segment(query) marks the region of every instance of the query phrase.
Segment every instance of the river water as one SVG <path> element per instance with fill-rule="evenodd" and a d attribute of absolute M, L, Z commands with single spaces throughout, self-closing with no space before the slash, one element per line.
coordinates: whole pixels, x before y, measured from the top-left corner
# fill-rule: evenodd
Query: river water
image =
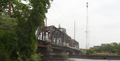
<path fill-rule="evenodd" d="M 70 58 L 67 60 L 45 60 L 46 61 L 120 61 L 120 60 L 109 60 L 105 59 L 107 60 L 97 59 L 87 59 L 75 58 Z M 43 60 L 43 61 L 44 61 L 44 60 Z"/>
<path fill-rule="evenodd" d="M 120 61 L 120 60 L 108 60 L 96 59 L 87 59 L 75 58 L 69 58 L 68 61 Z"/>

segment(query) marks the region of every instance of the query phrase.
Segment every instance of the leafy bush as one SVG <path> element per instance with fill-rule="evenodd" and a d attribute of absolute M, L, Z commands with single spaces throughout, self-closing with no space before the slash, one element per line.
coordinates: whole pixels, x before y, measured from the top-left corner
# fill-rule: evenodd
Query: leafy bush
<path fill-rule="evenodd" d="M 44 56 L 40 53 L 38 54 L 31 55 L 30 59 L 27 59 L 27 61 L 37 61 L 41 60 L 41 56 Z"/>

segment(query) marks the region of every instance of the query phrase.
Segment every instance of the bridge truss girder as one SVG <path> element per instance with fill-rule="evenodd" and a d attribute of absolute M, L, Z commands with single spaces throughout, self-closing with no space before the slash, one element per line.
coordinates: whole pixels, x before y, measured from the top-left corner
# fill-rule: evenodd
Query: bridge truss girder
<path fill-rule="evenodd" d="M 65 33 L 60 30 L 54 26 L 47 26 L 49 27 L 45 27 L 39 28 L 37 34 L 36 34 L 39 40 L 41 40 L 51 42 L 51 44 L 55 44 L 60 46 L 64 46 L 76 48 L 78 49 L 79 47 L 79 43 L 73 39 L 70 39 L 72 38 Z"/>

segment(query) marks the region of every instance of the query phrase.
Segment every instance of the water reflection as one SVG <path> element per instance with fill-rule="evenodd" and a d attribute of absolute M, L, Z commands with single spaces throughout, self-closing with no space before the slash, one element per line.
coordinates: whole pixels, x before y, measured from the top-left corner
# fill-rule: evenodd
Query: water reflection
<path fill-rule="evenodd" d="M 42 60 L 45 61 L 76 61 L 74 60 Z"/>
<path fill-rule="evenodd" d="M 72 59 L 67 58 L 66 60 L 64 59 L 59 59 L 55 60 L 49 59 L 45 58 L 47 59 L 42 60 L 44 59 L 40 60 L 43 61 L 75 61 Z M 54 59 L 55 59 L 55 58 L 54 57 Z"/>
<path fill-rule="evenodd" d="M 75 58 L 70 58 L 67 60 L 40 60 L 43 61 L 120 61 L 120 60 L 108 60 L 96 59 L 87 59 Z"/>

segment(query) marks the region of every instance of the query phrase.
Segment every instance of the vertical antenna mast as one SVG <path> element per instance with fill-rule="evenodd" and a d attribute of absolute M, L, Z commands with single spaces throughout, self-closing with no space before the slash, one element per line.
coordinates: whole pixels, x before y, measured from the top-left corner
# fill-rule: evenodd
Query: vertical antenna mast
<path fill-rule="evenodd" d="M 88 17 L 88 2 L 86 2 L 86 6 L 87 10 L 85 11 L 87 11 L 86 16 L 86 45 L 85 54 L 86 52 L 86 51 L 89 47 L 89 31 L 88 22 L 89 24 Z"/>

